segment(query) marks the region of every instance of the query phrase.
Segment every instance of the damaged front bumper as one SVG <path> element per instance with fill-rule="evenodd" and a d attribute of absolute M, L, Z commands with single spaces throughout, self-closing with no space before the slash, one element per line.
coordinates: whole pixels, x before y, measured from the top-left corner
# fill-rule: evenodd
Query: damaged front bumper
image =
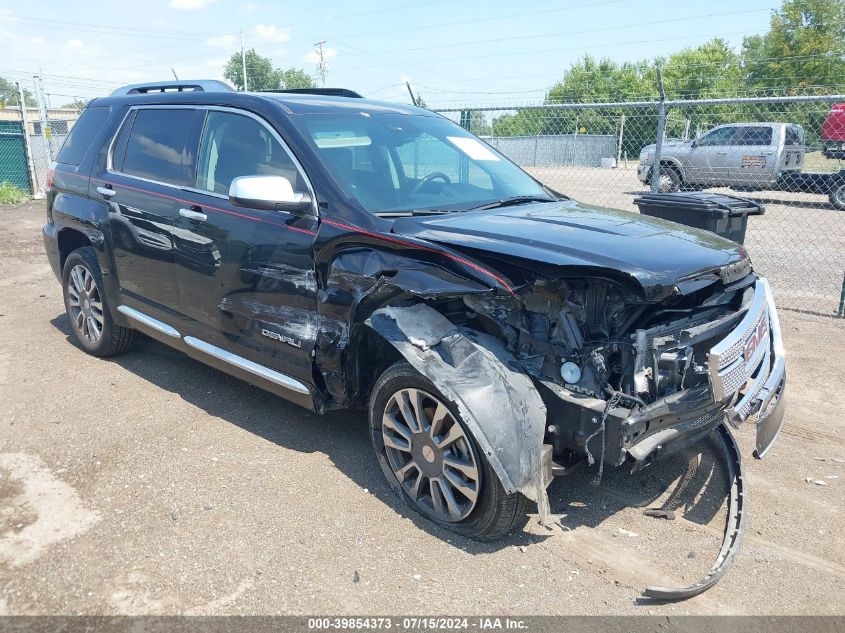
<path fill-rule="evenodd" d="M 727 571 L 740 547 L 746 521 L 746 503 L 741 456 L 729 427 L 748 421 L 756 422 L 756 442 L 755 457 L 761 458 L 770 450 L 782 427 L 784 418 L 786 373 L 785 356 L 779 321 L 771 288 L 767 280 L 761 277 L 756 282 L 745 314 L 710 350 L 708 357 L 709 384 L 674 393 L 634 411 L 621 407 L 610 408 L 602 417 L 603 431 L 600 438 L 589 430 L 598 424 L 602 401 L 590 402 L 559 389 L 556 394 L 563 410 L 557 413 L 579 415 L 572 440 L 580 440 L 588 458 L 600 450 L 606 464 L 619 465 L 632 460 L 634 471 L 694 443 L 716 429 L 722 449 L 727 479 L 730 485 L 728 512 L 723 541 L 718 557 L 706 576 L 692 585 L 678 588 L 648 587 L 643 596 L 660 600 L 682 600 L 698 595 L 714 585 Z M 602 441 L 604 445 L 591 445 L 591 438 Z M 545 384 L 546 389 L 554 390 L 553 385 Z"/>
<path fill-rule="evenodd" d="M 660 399 L 634 412 L 623 410 L 617 412 L 620 442 L 606 454 L 620 465 L 628 458 L 633 459 L 635 470 L 690 445 L 725 421 L 735 428 L 747 421 L 756 422 L 756 444 L 755 457 L 762 458 L 772 446 L 783 424 L 785 405 L 784 397 L 786 380 L 785 358 L 779 322 L 770 285 L 766 279 L 760 277 L 755 284 L 752 297 L 741 321 L 710 349 L 708 356 L 709 384 L 680 391 Z M 612 437 L 614 419 L 611 415 L 608 419 Z"/>

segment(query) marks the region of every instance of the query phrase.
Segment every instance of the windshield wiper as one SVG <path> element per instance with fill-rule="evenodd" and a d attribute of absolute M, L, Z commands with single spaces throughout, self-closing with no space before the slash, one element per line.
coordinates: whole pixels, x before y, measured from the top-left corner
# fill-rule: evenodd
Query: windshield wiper
<path fill-rule="evenodd" d="M 507 198 L 501 199 L 497 201 L 474 207 L 466 210 L 469 211 L 477 211 L 505 207 L 534 202 L 555 202 L 555 198 L 551 198 L 536 196 L 514 196 Z"/>
<path fill-rule="evenodd" d="M 390 218 L 399 217 L 404 217 L 445 214 L 453 212 L 455 210 L 437 209 L 427 209 L 423 208 L 423 209 L 388 211 L 374 212 L 374 216 Z"/>

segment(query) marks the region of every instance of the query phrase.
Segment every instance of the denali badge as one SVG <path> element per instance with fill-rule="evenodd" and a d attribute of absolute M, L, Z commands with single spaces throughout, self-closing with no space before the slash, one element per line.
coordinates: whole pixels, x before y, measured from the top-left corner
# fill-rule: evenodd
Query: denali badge
<path fill-rule="evenodd" d="M 287 336 L 271 331 L 262 328 L 261 333 L 262 335 L 275 340 L 285 343 L 294 347 L 300 348 L 302 344 L 301 345 L 301 341 L 297 341 Z"/>
<path fill-rule="evenodd" d="M 747 340 L 744 349 L 744 356 L 746 363 L 750 361 L 761 342 L 767 341 L 768 335 L 768 318 L 763 318 Z"/>

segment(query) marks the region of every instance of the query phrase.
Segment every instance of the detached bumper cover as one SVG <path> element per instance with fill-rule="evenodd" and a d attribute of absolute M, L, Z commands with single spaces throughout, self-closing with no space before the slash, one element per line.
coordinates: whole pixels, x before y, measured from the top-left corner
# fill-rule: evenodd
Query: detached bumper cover
<path fill-rule="evenodd" d="M 710 588 L 726 573 L 740 547 L 746 523 L 746 501 L 741 456 L 727 423 L 736 426 L 748 420 L 757 422 L 756 457 L 761 459 L 774 443 L 783 425 L 785 405 L 785 357 L 779 321 L 770 284 L 762 278 L 757 281 L 748 312 L 736 328 L 714 347 L 709 354 L 710 381 L 714 400 L 721 406 L 725 406 L 725 420 L 717 428 L 724 455 L 730 489 L 728 501 L 728 514 L 722 546 L 716 561 L 706 576 L 690 586 L 678 588 L 648 587 L 643 596 L 660 600 L 683 600 L 699 594 Z"/>
<path fill-rule="evenodd" d="M 757 438 L 755 456 L 761 458 L 768 452 L 778 435 L 783 424 L 786 380 L 785 357 L 779 321 L 770 285 L 766 279 L 760 278 L 757 282 L 751 304 L 746 315 L 736 328 L 714 347 L 709 354 L 710 380 L 714 398 L 718 402 L 728 404 L 727 419 L 734 427 L 749 420 L 757 423 Z"/>

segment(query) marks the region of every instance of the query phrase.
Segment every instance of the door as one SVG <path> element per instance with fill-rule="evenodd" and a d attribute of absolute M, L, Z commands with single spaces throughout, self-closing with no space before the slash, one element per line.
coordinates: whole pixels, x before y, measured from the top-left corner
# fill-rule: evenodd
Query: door
<path fill-rule="evenodd" d="M 190 141 L 191 125 L 198 113 L 191 108 L 141 108 L 130 110 L 113 142 L 106 164 L 98 166 L 92 182 L 97 194 L 109 203 L 109 223 L 116 273 L 122 294 L 132 303 L 132 299 L 146 306 L 132 306 L 142 310 L 148 306 L 152 309 L 175 308 L 179 302 L 174 266 L 175 260 L 175 231 L 180 205 L 177 198 L 180 188 L 188 185 L 195 166 L 195 153 Z"/>
<path fill-rule="evenodd" d="M 730 154 L 730 170 L 733 175 L 733 184 L 757 188 L 764 188 L 769 187 L 776 181 L 775 174 L 778 169 L 776 149 L 780 140 L 778 135 L 774 134 L 773 126 L 739 126 L 732 141 L 732 150 Z"/>
<path fill-rule="evenodd" d="M 736 128 L 733 125 L 714 129 L 707 133 L 695 142 L 690 151 L 686 171 L 686 182 L 707 186 L 723 186 L 731 184 L 727 166 L 731 149 L 730 144 L 736 132 Z"/>
<path fill-rule="evenodd" d="M 230 204 L 227 196 L 231 181 L 240 175 L 281 175 L 289 179 L 295 191 L 311 191 L 306 178 L 279 135 L 264 121 L 247 113 L 209 107 L 206 112 L 200 143 L 193 191 L 184 193 L 174 233 L 176 265 L 180 297 L 180 310 L 189 320 L 189 327 L 195 337 L 243 357 L 305 381 L 312 382 L 311 355 L 317 333 L 315 269 L 312 248 L 317 225 L 316 212 L 298 216 L 287 212 L 250 209 Z"/>
<path fill-rule="evenodd" d="M 776 171 L 799 171 L 803 169 L 805 152 L 803 128 L 798 125 L 791 124 L 785 126 L 784 135 L 784 144 L 781 164 Z"/>

